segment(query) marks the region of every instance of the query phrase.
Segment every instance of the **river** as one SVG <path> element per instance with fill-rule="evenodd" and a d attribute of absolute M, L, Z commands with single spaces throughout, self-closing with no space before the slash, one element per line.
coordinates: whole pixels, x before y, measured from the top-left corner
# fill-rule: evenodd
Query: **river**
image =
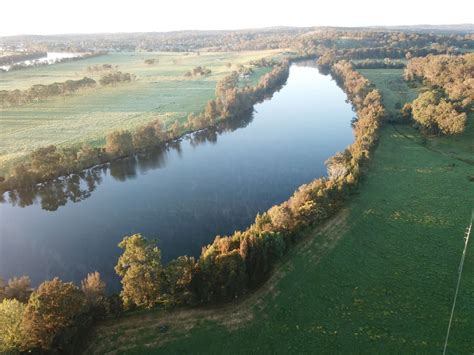
<path fill-rule="evenodd" d="M 84 55 L 83 53 L 59 52 L 47 52 L 45 56 L 39 58 L 28 60 L 24 60 L 14 63 L 14 65 L 18 65 L 28 67 L 38 65 L 48 65 L 56 63 L 62 60 L 80 57 Z M 0 66 L 0 70 L 9 71 L 13 65 L 4 65 Z"/>
<path fill-rule="evenodd" d="M 292 64 L 287 84 L 270 99 L 256 105 L 252 116 L 234 119 L 215 129 L 188 136 L 169 147 L 124 160 L 39 188 L 35 193 L 5 194 L 0 205 L 0 276 L 6 278 L 28 274 L 35 285 L 44 280 L 57 276 L 64 280 L 78 282 L 89 272 L 98 270 L 113 290 L 118 289 L 118 280 L 113 269 L 121 250 L 116 246 L 124 236 L 139 233 L 149 238 L 157 238 L 164 262 L 183 254 L 198 256 L 203 246 L 213 241 L 216 235 L 227 235 L 238 229 L 244 229 L 253 222 L 256 214 L 289 198 L 298 186 L 326 173 L 325 160 L 351 143 L 353 139 L 351 121 L 354 113 L 343 92 L 330 77 L 320 74 L 316 68 L 306 65 Z"/>

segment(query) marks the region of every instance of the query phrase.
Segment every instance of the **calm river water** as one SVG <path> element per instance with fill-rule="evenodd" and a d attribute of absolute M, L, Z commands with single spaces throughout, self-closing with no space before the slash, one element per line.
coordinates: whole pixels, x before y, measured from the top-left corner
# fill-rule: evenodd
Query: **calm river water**
<path fill-rule="evenodd" d="M 35 284 L 58 275 L 63 280 L 79 282 L 89 272 L 98 270 L 114 290 L 118 288 L 118 280 L 113 269 L 121 250 L 116 246 L 124 236 L 139 233 L 158 240 L 164 262 L 183 254 L 198 256 L 202 246 L 212 242 L 215 236 L 229 234 L 238 229 L 243 229 L 253 222 L 255 215 L 288 198 L 298 186 L 326 173 L 324 162 L 329 157 L 349 145 L 353 140 L 350 122 L 354 114 L 343 92 L 330 77 L 320 74 L 316 68 L 293 64 L 287 84 L 269 100 L 256 105 L 253 116 L 231 121 L 215 130 L 194 134 L 167 148 L 125 160 L 40 188 L 35 193 L 5 194 L 0 205 L 0 276 L 29 275 Z"/>

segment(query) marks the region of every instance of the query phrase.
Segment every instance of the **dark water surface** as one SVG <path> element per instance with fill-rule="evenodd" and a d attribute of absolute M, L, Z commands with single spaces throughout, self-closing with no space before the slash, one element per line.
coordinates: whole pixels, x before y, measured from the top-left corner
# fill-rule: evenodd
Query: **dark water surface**
<path fill-rule="evenodd" d="M 336 152 L 345 148 L 353 140 L 350 122 L 354 114 L 343 92 L 329 76 L 322 75 L 313 67 L 293 65 L 286 85 L 269 100 L 255 106 L 253 117 L 246 117 L 228 122 L 217 130 L 202 132 L 186 138 L 170 147 L 125 160 L 40 188 L 34 193 L 4 194 L 4 201 L 0 206 L 0 276 L 29 275 L 35 284 L 55 276 L 77 282 L 89 272 L 98 270 L 114 290 L 118 285 L 113 268 L 121 251 L 117 246 L 123 236 L 138 233 L 158 239 L 164 262 L 183 254 L 198 256 L 202 246 L 211 242 L 215 236 L 229 234 L 238 229 L 243 229 L 253 222 L 255 215 L 288 198 L 299 185 L 325 174 L 324 161 Z"/>

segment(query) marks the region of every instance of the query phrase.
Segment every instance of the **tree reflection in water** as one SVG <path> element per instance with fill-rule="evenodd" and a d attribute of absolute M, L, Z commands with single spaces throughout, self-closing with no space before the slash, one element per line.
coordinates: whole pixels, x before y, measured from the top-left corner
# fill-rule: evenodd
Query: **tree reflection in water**
<path fill-rule="evenodd" d="M 173 150 L 177 152 L 180 157 L 182 153 L 181 144 L 183 139 L 189 141 L 190 145 L 194 148 L 204 144 L 216 144 L 219 135 L 225 132 L 231 132 L 247 126 L 253 120 L 253 112 L 236 118 L 230 118 L 212 127 L 187 135 L 181 139 L 169 143 L 164 146 L 154 148 L 127 158 L 121 159 L 101 166 L 88 169 L 79 174 L 74 174 L 39 185 L 33 188 L 10 191 L 0 196 L 0 203 L 6 203 L 23 208 L 39 202 L 42 209 L 48 211 L 56 211 L 59 207 L 64 206 L 69 202 L 77 203 L 90 197 L 102 180 L 103 176 L 109 172 L 114 179 L 121 182 L 137 178 L 137 168 L 141 175 L 147 171 L 166 167 L 167 152 Z"/>

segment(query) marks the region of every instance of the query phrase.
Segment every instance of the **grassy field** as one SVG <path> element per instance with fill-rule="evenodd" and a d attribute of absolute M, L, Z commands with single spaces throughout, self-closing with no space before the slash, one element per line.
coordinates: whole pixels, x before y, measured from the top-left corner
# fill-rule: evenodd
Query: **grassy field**
<path fill-rule="evenodd" d="M 38 102 L 22 106 L 2 109 L 0 119 L 0 174 L 5 172 L 12 163 L 21 159 L 29 152 L 39 147 L 54 144 L 63 146 L 87 142 L 96 145 L 102 145 L 106 134 L 119 128 L 130 129 L 159 117 L 166 123 L 176 119 L 183 121 L 192 112 L 200 112 L 204 109 L 206 102 L 214 97 L 216 81 L 235 69 L 237 64 L 245 64 L 252 60 L 276 55 L 277 51 L 256 51 L 254 52 L 222 53 L 152 53 L 114 53 L 89 59 L 9 72 L 0 74 L 0 90 L 24 89 L 36 84 L 47 84 L 88 76 L 97 79 L 104 73 L 87 71 L 87 66 L 107 64 L 118 65 L 117 70 L 137 75 L 137 81 L 112 87 L 102 87 L 81 92 L 77 94 Z M 211 75 L 205 77 L 185 78 L 183 73 L 197 66 L 204 66 L 212 70 Z M 248 81 L 249 85 L 256 83 L 270 68 L 257 68 Z M 144 61 L 153 58 L 159 58 L 159 64 L 147 65 Z M 233 63 L 232 67 L 228 68 L 227 63 Z"/>
<path fill-rule="evenodd" d="M 403 80 L 403 69 L 358 69 L 359 72 L 368 79 L 382 92 L 384 105 L 388 110 L 393 111 L 397 109 L 396 106 L 403 106 L 404 103 L 413 101 L 418 95 L 418 90 L 413 89 L 408 86 L 406 81 Z"/>
<path fill-rule="evenodd" d="M 417 130 L 406 126 L 386 126 L 382 129 L 380 141 L 371 161 L 369 173 L 345 210 L 323 226 L 312 231 L 306 240 L 294 249 L 268 282 L 255 293 L 237 303 L 218 307 L 186 310 L 131 313 L 123 319 L 107 321 L 95 328 L 87 353 L 286 353 L 442 353 L 456 283 L 458 266 L 463 246 L 463 237 L 474 203 L 473 163 L 464 158 L 474 156 L 474 129 L 471 115 L 467 133 L 455 139 L 431 137 L 424 144 Z M 473 353 L 474 305 L 474 247 L 471 242 L 467 255 L 448 349 L 448 353 Z M 389 93 L 399 91 L 398 86 L 383 85 L 385 78 L 401 83 L 393 71 L 375 71 L 364 73 L 379 85 L 388 102 L 398 102 L 399 98 Z M 403 97 L 411 97 L 415 92 L 404 92 L 400 99 L 403 105 Z M 159 327 L 165 323 L 170 329 L 162 334 Z"/>

